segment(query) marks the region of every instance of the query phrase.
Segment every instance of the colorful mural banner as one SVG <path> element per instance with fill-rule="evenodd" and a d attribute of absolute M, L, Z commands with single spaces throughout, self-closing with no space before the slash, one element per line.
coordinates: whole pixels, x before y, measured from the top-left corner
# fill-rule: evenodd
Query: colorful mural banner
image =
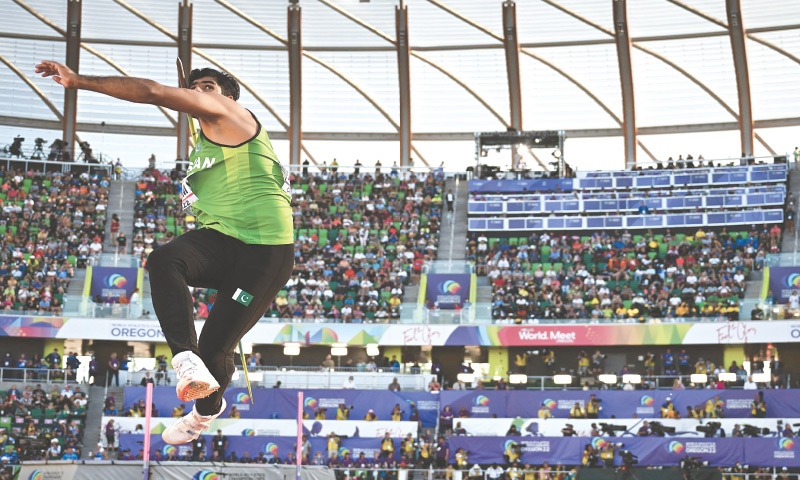
<path fill-rule="evenodd" d="M 427 274 L 426 287 L 426 303 L 429 308 L 450 309 L 454 309 L 462 307 L 469 300 L 471 276 L 470 274 L 461 274 L 450 273 L 446 274 Z"/>
<path fill-rule="evenodd" d="M 455 413 L 464 407 L 472 418 L 491 418 L 495 415 L 499 418 L 528 418 L 537 417 L 540 406 L 545 404 L 554 418 L 568 418 L 570 409 L 576 404 L 585 405 L 592 393 L 601 401 L 600 420 L 612 418 L 629 418 L 635 415 L 640 418 L 660 418 L 660 409 L 669 399 L 679 413 L 684 413 L 687 406 L 705 405 L 709 401 L 716 402 L 717 396 L 724 403 L 723 414 L 725 418 L 749 418 L 751 414 L 751 404 L 758 392 L 751 390 L 656 390 L 642 391 L 566 390 L 535 391 L 447 390 L 440 393 L 441 406 L 450 405 Z M 775 418 L 790 417 L 800 417 L 800 407 L 795 390 L 763 390 L 764 399 L 768 407 L 768 416 Z"/>
<path fill-rule="evenodd" d="M 356 407 L 351 410 L 350 420 L 362 420 L 369 409 L 373 409 L 379 420 L 391 420 L 391 411 L 398 403 L 404 413 L 403 420 L 408 420 L 412 405 L 416 407 L 423 427 L 434 427 L 438 419 L 439 409 L 439 395 L 426 392 L 394 392 L 386 390 L 342 390 L 303 389 L 304 395 L 304 410 L 313 420 L 315 411 L 319 408 L 327 409 L 327 419 L 335 419 L 336 411 L 340 404 Z M 260 419 L 296 419 L 298 390 L 292 389 L 257 388 L 253 389 L 254 403 L 251 404 L 248 390 L 244 388 L 230 388 L 223 394 L 229 407 L 236 406 L 243 419 L 255 418 Z M 169 413 L 182 402 L 176 399 L 174 387 L 166 386 L 156 386 L 153 393 L 153 404 L 161 415 Z M 145 386 L 130 386 L 125 388 L 125 402 L 124 411 L 128 411 L 132 405 L 145 397 Z M 323 431 L 321 424 L 319 429 L 312 428 L 306 432 L 311 436 L 319 435 Z M 404 435 L 410 432 L 399 432 Z"/>
<path fill-rule="evenodd" d="M 788 303 L 792 292 L 797 292 L 800 296 L 800 267 L 795 266 L 789 267 L 770 267 L 765 269 L 765 274 L 764 283 L 768 285 L 774 299 L 775 303 L 782 304 Z"/>
<path fill-rule="evenodd" d="M 353 324 L 280 323 L 259 322 L 242 340 L 254 344 L 279 344 L 289 342 L 328 345 L 335 343 L 354 345 L 377 344 L 383 346 L 516 346 L 530 347 L 561 346 L 662 345 L 702 345 L 762 343 L 800 343 L 800 320 L 774 321 L 623 324 L 557 324 L 523 325 Z M 0 315 L 0 336 L 21 336 L 33 338 L 52 338 L 165 342 L 158 320 L 129 320 L 97 318 L 41 317 L 34 316 Z M 197 332 L 202 330 L 204 321 L 195 321 Z"/>
<path fill-rule="evenodd" d="M 136 287 L 139 269 L 126 267 L 104 267 L 96 266 L 91 268 L 87 275 L 91 280 L 90 294 L 92 299 L 101 298 L 106 302 L 116 303 L 123 292 L 129 298 Z"/>

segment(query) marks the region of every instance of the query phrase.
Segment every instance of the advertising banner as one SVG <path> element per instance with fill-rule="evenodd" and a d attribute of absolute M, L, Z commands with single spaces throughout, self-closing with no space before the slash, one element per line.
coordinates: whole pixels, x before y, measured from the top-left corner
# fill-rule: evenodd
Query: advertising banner
<path fill-rule="evenodd" d="M 352 408 L 350 416 L 350 420 L 362 420 L 369 409 L 373 409 L 379 420 L 391 420 L 391 411 L 398 403 L 404 413 L 403 420 L 408 420 L 413 405 L 418 410 L 421 422 L 424 427 L 434 427 L 438 419 L 439 401 L 438 395 L 425 392 L 394 392 L 386 390 L 328 390 L 304 389 L 304 411 L 312 420 L 318 408 L 326 409 L 326 418 L 333 421 L 336 417 L 336 411 L 340 403 Z M 254 404 L 251 404 L 249 394 L 246 388 L 230 388 L 223 394 L 229 407 L 236 406 L 240 413 L 242 419 L 295 419 L 297 411 L 297 390 L 291 389 L 258 388 L 253 390 Z M 171 413 L 173 408 L 181 403 L 175 396 L 174 386 L 155 386 L 153 394 L 153 403 L 160 415 Z M 125 389 L 125 412 L 134 404 L 145 397 L 145 386 L 130 386 Z M 399 432 L 404 435 L 409 432 Z"/>
<path fill-rule="evenodd" d="M 717 397 L 723 404 L 723 413 L 725 418 L 749 418 L 751 414 L 751 404 L 758 392 L 751 390 L 664 390 L 632 391 L 573 390 L 525 391 L 489 391 L 481 390 L 459 391 L 446 390 L 440 393 L 441 406 L 450 405 L 456 413 L 464 406 L 473 418 L 490 418 L 494 415 L 500 418 L 535 418 L 540 407 L 545 404 L 554 418 L 568 418 L 570 409 L 577 403 L 584 406 L 593 392 L 600 401 L 599 419 L 618 418 L 629 418 L 634 414 L 640 418 L 660 418 L 661 408 L 669 400 L 678 412 L 685 412 L 687 406 L 705 405 L 709 401 L 716 403 Z M 764 398 L 768 408 L 768 416 L 775 418 L 788 417 L 800 417 L 800 407 L 795 391 L 788 390 L 763 390 Z"/>
<path fill-rule="evenodd" d="M 785 320 L 781 321 L 755 321 L 684 323 L 610 324 L 484 325 L 390 324 L 339 324 L 295 323 L 289 324 L 261 322 L 245 335 L 243 341 L 255 344 L 276 344 L 295 342 L 311 345 L 329 345 L 335 343 L 358 345 L 377 344 L 383 346 L 518 346 L 527 347 L 649 345 L 719 345 L 757 343 L 800 343 L 800 321 Z M 165 342 L 158 320 L 117 320 L 102 318 L 83 318 L 0 315 L 0 335 L 36 338 L 51 338 Z M 195 321 L 195 327 L 198 332 L 202 330 L 204 321 Z"/>
<path fill-rule="evenodd" d="M 545 461 L 554 464 L 576 465 L 581 463 L 582 452 L 588 444 L 601 450 L 611 443 L 616 450 L 614 465 L 621 465 L 620 450 L 626 450 L 635 455 L 639 465 L 658 466 L 677 466 L 686 456 L 719 467 L 733 466 L 737 462 L 768 467 L 800 467 L 794 440 L 790 438 L 700 438 L 696 439 L 661 437 L 504 437 L 452 436 L 448 439 L 449 461 L 453 463 L 457 449 L 462 449 L 467 453 L 469 462 L 483 464 L 506 463 L 504 456 L 518 454 L 522 463 L 538 465 Z M 251 436 L 228 437 L 228 453 L 233 452 L 240 458 L 246 453 L 253 459 L 263 452 L 267 458 L 275 457 L 285 463 L 288 452 L 294 451 L 295 437 Z M 380 439 L 354 438 L 342 438 L 338 452 L 341 458 L 348 452 L 354 460 L 362 453 L 370 460 L 380 449 Z M 191 444 L 172 446 L 164 443 L 160 435 L 151 435 L 151 459 L 157 462 L 169 457 L 184 458 L 191 455 Z M 142 450 L 142 435 L 120 434 L 121 450 L 129 449 L 135 455 Z M 327 458 L 327 441 L 324 437 L 310 438 L 312 458 L 319 451 Z M 206 435 L 207 455 L 211 454 L 212 435 Z M 395 440 L 395 457 L 399 458 L 399 440 Z"/>
<path fill-rule="evenodd" d="M 123 292 L 129 298 L 136 287 L 139 268 L 125 267 L 89 267 L 91 271 L 86 274 L 91 278 L 91 283 L 90 292 L 93 299 L 100 297 L 105 302 L 116 303 Z"/>
<path fill-rule="evenodd" d="M 427 274 L 426 289 L 426 303 L 430 308 L 449 309 L 461 308 L 469 298 L 471 274 L 463 274 L 449 273 L 447 274 Z"/>
<path fill-rule="evenodd" d="M 800 295 L 800 266 L 792 266 L 790 267 L 770 267 L 765 269 L 764 280 L 768 285 L 774 297 L 776 303 L 783 304 L 788 303 L 792 292 L 796 292 Z"/>

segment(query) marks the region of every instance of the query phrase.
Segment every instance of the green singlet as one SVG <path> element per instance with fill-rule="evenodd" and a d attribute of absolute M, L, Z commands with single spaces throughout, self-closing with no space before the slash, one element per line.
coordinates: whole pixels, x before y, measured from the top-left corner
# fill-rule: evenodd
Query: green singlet
<path fill-rule="evenodd" d="M 197 199 L 191 206 L 201 228 L 209 228 L 238 239 L 247 244 L 278 245 L 290 244 L 294 242 L 290 187 L 287 169 L 279 163 L 267 134 L 257 119 L 258 131 L 252 139 L 237 146 L 223 146 L 209 140 L 199 130 L 195 148 L 190 153 L 187 180 Z"/>

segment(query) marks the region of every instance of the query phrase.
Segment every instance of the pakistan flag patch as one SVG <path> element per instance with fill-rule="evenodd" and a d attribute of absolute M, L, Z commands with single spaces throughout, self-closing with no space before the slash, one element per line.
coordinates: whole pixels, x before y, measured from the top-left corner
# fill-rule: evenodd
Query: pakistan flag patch
<path fill-rule="evenodd" d="M 245 306 L 249 306 L 253 298 L 253 295 L 239 288 L 233 293 L 232 298 L 237 302 Z"/>

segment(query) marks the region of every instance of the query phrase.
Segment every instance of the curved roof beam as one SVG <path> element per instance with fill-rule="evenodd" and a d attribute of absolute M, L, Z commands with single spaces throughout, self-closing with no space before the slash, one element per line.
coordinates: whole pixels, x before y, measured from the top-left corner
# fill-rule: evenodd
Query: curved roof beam
<path fill-rule="evenodd" d="M 633 41 L 632 46 L 641 51 L 656 58 L 674 69 L 700 88 L 705 92 L 729 113 L 735 118 L 739 119 L 738 113 L 731 107 L 718 95 L 709 87 L 687 70 L 681 67 L 676 63 L 668 59 L 664 56 L 638 44 L 637 42 Z M 552 0 L 541 0 L 546 4 L 550 5 L 568 15 L 612 37 L 614 36 L 614 32 L 576 13 Z M 755 136 L 764 147 L 773 155 L 776 155 L 772 148 L 768 145 L 766 141 L 757 134 Z"/>
<path fill-rule="evenodd" d="M 0 61 L 16 74 L 47 106 L 52 111 L 59 121 L 63 120 L 63 115 L 42 90 L 35 84 L 19 69 L 11 62 L 0 54 Z"/>
<path fill-rule="evenodd" d="M 14 0 L 14 2 L 47 26 L 59 34 L 62 38 L 66 38 L 67 32 L 21 0 Z M 86 43 L 82 41 L 80 47 L 105 62 L 115 70 L 124 76 L 129 76 L 131 75 L 109 57 L 101 53 L 97 50 Z M 169 110 L 162 107 L 156 106 L 174 126 L 177 126 L 177 121 Z M 37 89 L 33 90 L 41 97 L 44 93 Z M 61 114 L 58 115 L 59 121 L 63 118 Z"/>
<path fill-rule="evenodd" d="M 524 54 L 543 64 L 563 77 L 583 92 L 614 120 L 618 125 L 622 126 L 622 120 L 598 97 L 585 85 L 550 61 L 534 53 L 530 48 L 523 47 L 519 50 Z M 502 42 L 502 37 L 489 29 L 475 22 L 456 11 L 436 0 L 427 0 L 432 4 L 491 37 Z M 650 151 L 642 144 L 641 140 L 637 139 L 637 143 L 652 160 L 657 160 Z"/>
<path fill-rule="evenodd" d="M 506 127 L 510 126 L 509 122 L 475 91 L 456 76 L 445 68 L 434 61 L 429 59 L 413 49 L 411 49 L 410 54 L 437 70 L 456 83 L 466 91 L 482 105 Z M 345 10 L 327 0 L 317 0 L 353 22 L 385 40 L 393 45 L 397 44 L 395 39 Z"/>
<path fill-rule="evenodd" d="M 727 23 L 721 20 L 717 19 L 706 13 L 691 6 L 686 4 L 679 0 L 666 0 L 684 9 L 702 18 L 723 28 L 727 29 L 728 27 Z M 766 40 L 761 38 L 750 32 L 746 32 L 746 36 L 750 39 L 765 46 L 786 57 L 796 63 L 800 64 L 800 57 L 797 56 Z"/>
<path fill-rule="evenodd" d="M 391 124 L 394 129 L 399 130 L 399 126 L 384 108 L 362 88 L 344 74 L 334 67 L 304 49 L 301 54 L 328 70 L 350 86 L 369 102 Z M 271 36 L 285 45 L 288 43 L 287 39 L 279 35 L 246 13 L 235 7 L 225 0 L 214 0 L 219 4 L 255 27 Z"/>
<path fill-rule="evenodd" d="M 240 84 L 244 88 L 275 118 L 287 132 L 290 126 L 269 103 L 266 99 L 261 96 L 256 90 L 220 62 L 215 59 L 200 49 L 193 46 L 192 51 L 199 56 L 220 69 L 234 76 Z M 118 4 L 172 40 L 177 42 L 177 36 L 168 29 L 153 20 L 123 0 L 113 0 Z M 313 162 L 317 163 L 312 153 L 303 146 L 302 149 Z M 275 34 L 270 30 L 267 34 L 274 36 Z"/>

